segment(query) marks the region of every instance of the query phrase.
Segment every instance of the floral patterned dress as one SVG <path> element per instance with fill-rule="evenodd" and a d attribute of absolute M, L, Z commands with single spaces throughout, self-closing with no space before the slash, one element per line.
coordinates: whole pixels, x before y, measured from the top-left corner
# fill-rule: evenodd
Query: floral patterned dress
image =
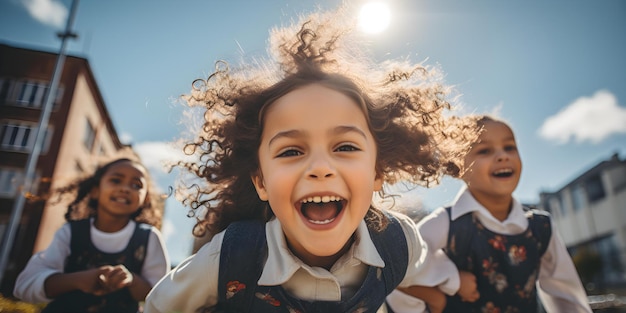
<path fill-rule="evenodd" d="M 456 265 L 459 270 L 472 272 L 476 277 L 480 299 L 473 303 L 462 302 L 458 296 L 448 297 L 445 312 L 511 313 L 517 313 L 538 312 L 538 307 L 536 285 L 541 259 L 547 248 L 551 235 L 551 225 L 549 216 L 543 212 L 525 208 L 525 215 L 529 222 L 528 228 L 519 235 L 507 235 L 495 233 L 484 227 L 476 217 L 471 213 L 466 214 L 451 222 L 446 250 L 447 255 Z M 452 216 L 449 207 L 447 207 L 448 216 Z"/>

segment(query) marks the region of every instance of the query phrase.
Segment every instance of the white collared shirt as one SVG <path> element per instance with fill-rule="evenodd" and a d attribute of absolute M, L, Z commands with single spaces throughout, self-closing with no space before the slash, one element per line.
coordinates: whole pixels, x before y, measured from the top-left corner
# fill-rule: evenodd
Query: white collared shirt
<path fill-rule="evenodd" d="M 33 303 L 49 302 L 53 300 L 46 297 L 44 286 L 46 280 L 51 274 L 63 273 L 67 257 L 70 255 L 71 229 L 70 224 L 66 223 L 56 232 L 52 241 L 48 248 L 31 256 L 24 270 L 18 275 L 14 289 L 14 295 L 22 300 Z M 164 242 L 158 229 L 151 227 L 151 231 L 144 261 L 140 275 L 149 283 L 153 285 L 167 273 L 170 269 L 169 257 L 165 249 Z M 126 248 L 134 232 L 136 223 L 132 220 L 120 231 L 109 233 L 100 231 L 93 225 L 94 221 L 92 217 L 91 222 L 90 233 L 92 244 L 99 250 L 106 253 L 117 253 Z"/>
<path fill-rule="evenodd" d="M 537 283 L 538 293 L 547 312 L 591 312 L 585 292 L 569 254 L 553 223 L 552 224 L 552 235 L 546 251 L 541 260 L 540 271 Z M 513 206 L 506 220 L 500 221 L 491 215 L 487 209 L 477 202 L 465 185 L 460 191 L 451 210 L 451 219 L 455 220 L 466 213 L 473 213 L 486 228 L 494 232 L 506 235 L 516 235 L 525 231 L 528 226 L 528 220 L 525 216 L 521 203 L 513 198 Z M 438 208 L 418 223 L 419 230 L 431 253 L 446 247 L 447 243 L 450 224 L 448 214 L 445 208 Z M 421 301 L 396 291 L 392 295 L 394 312 L 416 312 L 410 307 L 423 306 Z M 450 272 L 441 272 L 440 275 L 458 276 L 458 270 Z"/>
<path fill-rule="evenodd" d="M 280 285 L 293 296 L 308 301 L 338 301 L 349 298 L 358 290 L 366 275 L 369 266 L 384 267 L 385 263 L 375 248 L 364 220 L 360 224 L 355 233 L 355 240 L 350 249 L 328 270 L 318 267 L 310 267 L 292 254 L 288 247 L 279 221 L 275 218 L 266 223 L 266 232 L 268 251 L 268 258 L 258 282 L 259 285 Z M 218 282 L 220 253 L 224 232 L 220 232 L 195 254 L 186 259 L 159 282 L 146 298 L 144 313 L 165 312 L 195 312 L 199 307 L 215 305 L 218 299 Z M 397 217 L 407 239 L 409 263 L 406 275 L 399 286 L 422 285 L 441 286 L 451 289 L 458 289 L 458 278 L 444 278 L 438 275 L 433 275 L 428 266 L 437 262 L 437 256 L 426 254 L 427 249 L 417 230 L 416 226 L 410 218 L 398 213 L 390 212 Z"/>

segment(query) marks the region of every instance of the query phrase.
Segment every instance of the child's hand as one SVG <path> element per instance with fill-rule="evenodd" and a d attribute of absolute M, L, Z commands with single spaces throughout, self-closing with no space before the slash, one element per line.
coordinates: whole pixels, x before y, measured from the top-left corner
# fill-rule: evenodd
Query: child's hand
<path fill-rule="evenodd" d="M 398 290 L 411 296 L 419 299 L 425 302 L 428 307 L 430 313 L 442 313 L 446 305 L 446 298 L 445 294 L 436 287 L 416 286 L 410 286 L 405 288 L 399 287 Z"/>
<path fill-rule="evenodd" d="M 133 274 L 123 265 L 118 265 L 114 266 L 104 266 L 100 268 L 103 272 L 99 275 L 99 279 L 102 285 L 107 292 L 112 292 L 125 287 L 130 286 L 133 282 Z"/>
<path fill-rule="evenodd" d="M 74 273 L 76 276 L 76 280 L 75 280 L 77 288 L 82 292 L 99 296 L 103 295 L 109 292 L 106 287 L 103 283 L 102 278 L 108 270 L 103 268 L 97 268 Z"/>
<path fill-rule="evenodd" d="M 435 292 L 430 295 L 426 301 L 425 299 L 425 301 L 428 306 L 429 312 L 434 313 L 442 313 L 446 305 L 446 297 L 444 293 L 438 290 L 436 290 L 440 292 Z"/>
<path fill-rule="evenodd" d="M 460 287 L 458 293 L 457 293 L 460 297 L 462 301 L 470 302 L 474 302 L 479 299 L 480 295 L 477 289 L 476 277 L 472 273 L 464 271 L 459 271 L 460 279 Z"/>

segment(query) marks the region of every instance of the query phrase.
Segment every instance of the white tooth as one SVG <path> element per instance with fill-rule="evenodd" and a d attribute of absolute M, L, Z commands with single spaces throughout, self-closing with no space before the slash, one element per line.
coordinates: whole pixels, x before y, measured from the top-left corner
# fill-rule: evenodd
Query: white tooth
<path fill-rule="evenodd" d="M 333 195 L 329 196 L 319 196 L 309 197 L 302 200 L 300 201 L 303 203 L 321 203 L 319 202 L 327 203 L 333 201 L 340 201 L 343 199 L 337 196 L 331 196 Z"/>
<path fill-rule="evenodd" d="M 334 218 L 326 220 L 323 221 L 309 220 L 309 222 L 320 225 L 324 225 L 332 222 L 333 220 L 334 222 Z"/>

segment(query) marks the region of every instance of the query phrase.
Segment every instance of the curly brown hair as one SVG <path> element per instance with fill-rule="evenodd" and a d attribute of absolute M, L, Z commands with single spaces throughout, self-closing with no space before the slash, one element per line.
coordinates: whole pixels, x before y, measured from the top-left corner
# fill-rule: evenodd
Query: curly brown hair
<path fill-rule="evenodd" d="M 148 184 L 146 199 L 143 204 L 136 212 L 131 215 L 131 219 L 135 221 L 150 224 L 160 229 L 162 221 L 162 203 L 158 201 L 162 196 L 154 192 L 154 184 L 146 167 L 138 160 L 124 157 L 112 160 L 97 167 L 93 174 L 85 177 L 78 178 L 73 182 L 65 186 L 57 188 L 51 192 L 51 197 L 57 197 L 55 203 L 61 201 L 65 195 L 72 195 L 74 198 L 68 206 L 67 210 L 64 216 L 67 221 L 79 220 L 91 217 L 97 217 L 97 212 L 98 200 L 90 197 L 92 189 L 98 187 L 103 176 L 114 165 L 124 162 L 129 162 L 138 167 L 144 168 L 147 177 L 145 177 Z"/>
<path fill-rule="evenodd" d="M 388 184 L 406 181 L 427 187 L 438 183 L 443 175 L 460 176 L 461 157 L 474 140 L 476 132 L 475 124 L 463 118 L 445 114 L 453 108 L 446 98 L 451 89 L 440 82 L 441 75 L 437 69 L 405 62 L 386 62 L 378 64 L 371 62 L 350 43 L 350 30 L 339 22 L 343 20 L 340 10 L 330 14 L 314 13 L 294 27 L 276 28 L 271 33 L 270 44 L 274 57 L 274 62 L 260 62 L 253 66 L 244 65 L 232 70 L 225 61 L 218 61 L 214 72 L 206 79 L 195 80 L 192 85 L 192 92 L 184 98 L 188 106 L 204 110 L 204 123 L 195 140 L 186 143 L 183 150 L 188 155 L 196 155 L 198 162 L 180 162 L 176 165 L 188 171 L 201 180 L 189 183 L 183 182 L 176 193 L 197 220 L 193 235 L 214 234 L 223 230 L 232 222 L 244 219 L 268 220 L 274 215 L 266 202 L 260 201 L 250 177 L 259 170 L 258 154 L 265 112 L 277 99 L 294 90 L 310 84 L 319 84 L 343 93 L 360 105 L 377 145 L 376 173 Z M 380 211 L 371 207 L 366 219 L 380 221 Z"/>

